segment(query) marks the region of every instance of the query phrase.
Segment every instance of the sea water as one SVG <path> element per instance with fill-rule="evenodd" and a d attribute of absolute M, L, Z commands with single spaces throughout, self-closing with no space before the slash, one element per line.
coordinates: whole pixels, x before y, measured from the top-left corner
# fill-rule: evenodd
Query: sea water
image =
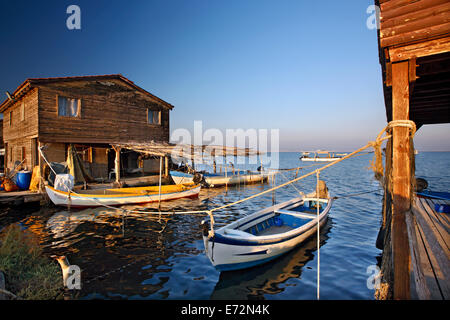
<path fill-rule="evenodd" d="M 69 211 L 59 208 L 42 209 L 17 218 L 19 223 L 39 236 L 46 254 L 66 255 L 70 263 L 79 266 L 82 271 L 82 289 L 79 293 L 80 299 L 316 299 L 317 289 L 317 268 L 320 267 L 320 299 L 374 299 L 374 289 L 372 279 L 382 253 L 374 244 L 380 227 L 382 204 L 382 192 L 369 167 L 374 154 L 366 154 L 343 161 L 323 171 L 319 178 L 325 181 L 332 196 L 338 196 L 331 209 L 328 222 L 320 234 L 320 266 L 318 266 L 316 240 L 315 236 L 288 253 L 273 261 L 250 269 L 219 273 L 211 264 L 204 252 L 200 223 L 208 216 L 191 214 L 170 216 L 149 214 L 129 213 L 123 210 L 102 208 Z M 183 199 L 162 203 L 162 211 L 206 210 L 244 198 L 270 188 L 272 184 L 261 184 L 202 190 L 198 199 Z M 313 175 L 292 185 L 225 209 L 215 214 L 216 227 L 220 227 L 245 215 L 296 196 L 302 191 L 306 193 L 314 190 L 317 177 Z M 450 153 L 424 152 L 416 155 L 416 176 L 427 179 L 430 190 L 447 191 L 450 180 Z M 304 167 L 298 171 L 282 171 L 273 183 L 277 185 L 325 165 L 299 161 L 299 153 L 279 153 L 279 168 Z M 142 206 L 125 206 L 121 209 L 148 211 L 158 210 L 156 203 Z M 0 218 L 1 224 L 12 221 Z"/>

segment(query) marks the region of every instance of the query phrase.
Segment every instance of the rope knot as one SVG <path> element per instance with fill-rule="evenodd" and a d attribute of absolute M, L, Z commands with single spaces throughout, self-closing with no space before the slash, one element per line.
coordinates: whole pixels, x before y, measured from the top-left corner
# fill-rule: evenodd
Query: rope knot
<path fill-rule="evenodd" d="M 411 120 L 393 120 L 389 122 L 387 126 L 386 131 L 390 131 L 395 127 L 406 127 L 410 129 L 411 131 L 411 136 L 414 136 L 417 130 L 417 128 L 415 122 Z"/>

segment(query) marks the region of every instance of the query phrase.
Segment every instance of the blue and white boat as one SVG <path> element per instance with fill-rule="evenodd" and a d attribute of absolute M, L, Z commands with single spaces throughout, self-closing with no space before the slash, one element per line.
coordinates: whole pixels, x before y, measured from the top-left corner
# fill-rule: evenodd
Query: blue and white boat
<path fill-rule="evenodd" d="M 273 176 L 276 172 L 258 171 L 251 171 L 237 170 L 235 171 L 229 171 L 225 173 L 206 173 L 202 174 L 204 179 L 206 183 L 212 187 L 217 187 L 227 185 L 245 184 L 256 183 L 260 183 L 268 181 L 269 177 Z M 185 184 L 194 182 L 194 175 L 192 174 L 176 171 L 170 171 L 170 174 L 176 185 L 177 184 Z"/>
<path fill-rule="evenodd" d="M 213 265 L 220 271 L 237 270 L 252 267 L 269 261 L 276 258 L 292 249 L 317 232 L 318 220 L 320 226 L 325 225 L 333 200 L 329 197 L 319 199 L 307 196 L 293 199 L 264 209 L 249 215 L 214 231 L 214 235 L 210 238 L 207 223 L 203 220 L 203 237 L 206 253 Z M 317 213 L 317 203 L 319 207 L 319 213 Z"/>

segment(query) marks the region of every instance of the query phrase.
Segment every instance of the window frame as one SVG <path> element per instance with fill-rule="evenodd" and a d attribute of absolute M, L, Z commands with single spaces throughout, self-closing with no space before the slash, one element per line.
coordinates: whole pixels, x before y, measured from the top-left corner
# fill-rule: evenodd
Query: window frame
<path fill-rule="evenodd" d="M 162 111 L 160 110 L 154 110 L 150 108 L 147 108 L 147 117 L 146 121 L 148 125 L 155 126 L 161 126 L 162 124 Z M 158 114 L 158 123 L 151 122 L 150 124 L 149 119 L 149 115 L 150 111 L 152 114 L 152 121 L 154 118 L 154 114 L 152 113 L 157 112 Z"/>
<path fill-rule="evenodd" d="M 80 119 L 81 117 L 82 100 L 81 98 L 63 94 L 57 94 L 56 97 L 56 110 L 57 116 L 58 118 L 67 119 Z M 62 115 L 60 115 L 59 110 L 59 100 L 60 96 L 62 98 L 78 100 L 77 107 L 78 107 L 77 114 L 76 116 Z"/>

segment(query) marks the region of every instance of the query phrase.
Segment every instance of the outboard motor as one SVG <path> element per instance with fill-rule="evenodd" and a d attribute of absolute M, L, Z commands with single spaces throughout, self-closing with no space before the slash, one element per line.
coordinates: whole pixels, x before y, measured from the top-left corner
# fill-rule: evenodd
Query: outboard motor
<path fill-rule="evenodd" d="M 193 182 L 196 184 L 200 183 L 200 182 L 204 179 L 202 174 L 199 173 L 195 173 L 193 177 Z"/>
<path fill-rule="evenodd" d="M 210 186 L 206 181 L 204 177 L 201 173 L 196 172 L 193 177 L 193 182 L 196 184 L 200 184 L 205 187 L 210 187 Z"/>

